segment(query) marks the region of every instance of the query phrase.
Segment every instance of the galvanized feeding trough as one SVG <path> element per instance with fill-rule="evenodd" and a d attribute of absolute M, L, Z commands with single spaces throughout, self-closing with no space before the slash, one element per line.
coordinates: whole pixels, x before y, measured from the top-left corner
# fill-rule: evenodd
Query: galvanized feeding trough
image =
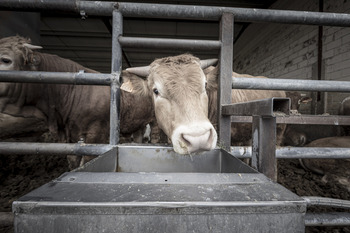
<path fill-rule="evenodd" d="M 122 144 L 74 171 L 66 173 L 56 179 L 29 193 L 13 203 L 13 210 L 15 214 L 15 232 L 153 232 L 293 232 L 304 232 L 304 218 L 306 210 L 306 204 L 304 200 L 280 185 L 273 182 L 224 150 L 218 149 L 208 152 L 187 156 L 176 154 L 171 147 L 147 146 L 134 146 Z"/>

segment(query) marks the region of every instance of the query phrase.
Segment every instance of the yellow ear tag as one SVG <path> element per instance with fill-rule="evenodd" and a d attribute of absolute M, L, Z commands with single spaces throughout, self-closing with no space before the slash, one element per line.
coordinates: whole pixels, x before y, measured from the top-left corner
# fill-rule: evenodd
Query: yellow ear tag
<path fill-rule="evenodd" d="M 130 81 L 126 81 L 128 82 L 124 82 L 121 86 L 120 89 L 125 91 L 127 92 L 131 92 L 129 93 L 133 92 L 133 87 L 131 82 Z"/>

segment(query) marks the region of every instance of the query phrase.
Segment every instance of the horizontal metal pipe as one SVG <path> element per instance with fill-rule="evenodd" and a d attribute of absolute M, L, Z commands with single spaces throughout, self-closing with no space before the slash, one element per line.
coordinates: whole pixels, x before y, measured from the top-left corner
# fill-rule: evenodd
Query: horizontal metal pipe
<path fill-rule="evenodd" d="M 233 82 L 232 87 L 234 89 L 249 89 L 272 90 L 298 91 L 310 91 L 333 92 L 350 92 L 350 81 L 339 81 L 317 80 L 311 80 L 289 79 L 273 79 L 251 78 L 240 78 L 232 77 Z"/>
<path fill-rule="evenodd" d="M 54 155 L 88 155 L 97 156 L 111 150 L 113 146 L 106 144 L 96 144 L 74 143 L 35 143 L 19 142 L 21 143 L 15 142 L 0 142 L 0 156 L 6 154 L 11 155 L 15 154 L 20 155 L 31 154 Z"/>
<path fill-rule="evenodd" d="M 298 11 L 276 10 L 256 9 L 246 8 L 213 7 L 211 6 L 194 6 L 155 4 L 146 4 L 138 3 L 140 4 L 120 2 L 117 7 L 125 17 L 149 17 L 190 19 L 209 20 L 219 20 L 223 13 L 231 13 L 235 16 L 235 21 L 252 22 L 270 22 L 279 23 L 302 24 L 318 25 L 339 26 L 350 26 L 350 14 L 323 13 L 315 12 Z"/>
<path fill-rule="evenodd" d="M 330 212 L 326 213 L 306 213 L 305 218 L 305 226 L 349 226 L 350 224 L 350 213 L 346 212 Z"/>
<path fill-rule="evenodd" d="M 303 115 L 290 115 L 276 116 L 276 120 L 277 124 L 299 124 L 320 125 L 350 125 L 350 116 L 334 115 L 307 115 L 301 114 Z M 231 118 L 231 122 L 240 123 L 252 123 L 252 116 L 232 116 Z"/>
<path fill-rule="evenodd" d="M 301 197 L 306 201 L 308 207 L 311 206 L 322 206 L 326 207 L 339 208 L 350 209 L 350 202 L 349 200 L 345 200 L 339 199 L 329 198 L 314 196 L 305 196 Z"/>
<path fill-rule="evenodd" d="M 119 37 L 119 41 L 123 47 L 152 48 L 162 49 L 166 48 L 183 49 L 194 50 L 198 49 L 209 50 L 219 50 L 221 46 L 221 42 L 212 40 L 201 40 L 179 39 L 175 39 L 153 38 L 130 37 L 129 37 Z"/>
<path fill-rule="evenodd" d="M 83 85 L 109 85 L 117 76 L 113 74 L 92 73 L 76 72 L 78 73 L 60 72 L 49 72 L 27 71 L 0 71 L 0 82 L 17 82 L 40 83 L 72 84 Z M 233 89 L 252 89 L 275 90 L 280 90 L 316 91 L 339 92 L 350 92 L 350 82 L 346 81 L 335 81 L 313 80 L 283 79 L 271 79 L 249 78 L 233 78 Z M 186 46 L 206 46 L 201 43 L 198 44 L 194 43 Z M 166 43 L 163 45 L 169 46 L 171 45 Z M 209 46 L 215 47 L 215 43 Z"/>
<path fill-rule="evenodd" d="M 280 23 L 299 24 L 314 25 L 337 26 L 350 26 L 350 14 L 337 13 L 315 12 L 300 11 L 278 10 L 255 9 L 249 8 L 236 8 L 224 7 L 202 6 L 179 5 L 159 4 L 136 3 L 118 2 L 87 1 L 71 0 L 38 0 L 2 0 L 0 3 L 0 10 L 15 10 L 38 11 L 51 10 L 67 12 L 72 12 L 81 14 L 105 16 L 112 16 L 113 10 L 118 9 L 122 12 L 123 16 L 130 17 L 170 18 L 185 19 L 208 20 L 219 20 L 224 12 L 234 14 L 236 22 L 267 22 Z"/>
<path fill-rule="evenodd" d="M 56 155 L 65 155 L 69 154 L 74 155 L 99 155 L 113 148 L 113 146 L 108 144 L 96 144 L 74 143 L 40 143 L 18 142 L 0 142 L 0 154 L 33 154 Z M 276 158 L 281 159 L 296 159 L 317 158 L 350 159 L 350 148 L 327 148 L 319 147 L 281 147 L 276 149 Z M 251 158 L 251 146 L 243 147 L 235 147 L 231 146 L 231 153 L 238 158 Z"/>
<path fill-rule="evenodd" d="M 305 159 L 309 158 L 336 159 L 350 159 L 350 148 L 344 148 L 322 147 L 280 147 L 276 149 L 276 159 Z M 246 147 L 231 147 L 231 153 L 238 158 L 251 158 L 252 154 L 251 145 Z"/>
<path fill-rule="evenodd" d="M 26 71 L 0 71 L 0 82 L 15 82 L 38 83 L 64 84 L 89 85 L 110 85 L 113 79 L 115 79 L 115 74 L 88 73 L 80 72 L 76 73 L 62 72 L 48 72 Z"/>
<path fill-rule="evenodd" d="M 39 0 L 41 1 L 33 0 L 25 0 L 27 1 L 19 0 L 2 0 L 0 3 L 0 9 L 8 10 L 6 9 L 15 10 L 26 10 L 30 11 L 43 10 L 56 10 L 68 12 L 78 12 L 78 10 L 77 1 L 67 0 L 58 0 L 54 1 L 48 0 Z"/>

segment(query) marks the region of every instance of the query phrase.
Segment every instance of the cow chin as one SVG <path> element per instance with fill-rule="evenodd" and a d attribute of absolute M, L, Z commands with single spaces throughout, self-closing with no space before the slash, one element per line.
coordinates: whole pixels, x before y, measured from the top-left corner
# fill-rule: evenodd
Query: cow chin
<path fill-rule="evenodd" d="M 216 146 L 217 138 L 217 134 L 214 128 L 210 122 L 204 122 L 202 123 L 198 123 L 190 125 L 183 125 L 179 126 L 174 130 L 171 138 L 174 150 L 179 154 L 190 154 L 199 152 L 213 150 Z"/>

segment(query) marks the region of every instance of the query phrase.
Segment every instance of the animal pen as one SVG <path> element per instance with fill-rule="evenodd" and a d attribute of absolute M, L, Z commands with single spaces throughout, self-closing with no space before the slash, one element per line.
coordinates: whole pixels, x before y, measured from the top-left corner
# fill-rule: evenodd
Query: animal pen
<path fill-rule="evenodd" d="M 350 158 L 350 149 L 310 148 L 281 148 L 276 150 L 275 141 L 276 123 L 293 124 L 327 124 L 350 125 L 350 117 L 340 116 L 289 116 L 289 98 L 275 98 L 240 104 L 230 104 L 231 89 L 295 90 L 302 91 L 350 92 L 350 82 L 336 81 L 288 80 L 275 79 L 265 80 L 232 77 L 233 43 L 233 26 L 235 21 L 339 26 L 350 26 L 350 15 L 342 14 L 217 7 L 89 1 L 46 0 L 38 1 L 3 0 L 0 4 L 1 10 L 38 11 L 51 10 L 75 13 L 82 16 L 89 15 L 112 17 L 113 26 L 112 41 L 112 72 L 108 74 L 10 71 L 0 71 L 0 82 L 19 82 L 88 85 L 109 85 L 111 89 L 110 112 L 110 144 L 20 143 L 0 142 L 0 149 L 2 154 L 56 154 L 93 155 L 97 158 L 73 171 L 67 173 L 13 202 L 15 232 L 103 232 L 257 232 L 304 232 L 304 226 L 325 225 L 350 225 L 350 213 L 306 213 L 307 207 L 317 205 L 350 208 L 350 201 L 313 197 L 300 197 L 274 182 L 276 171 L 276 158 Z M 180 48 L 190 50 L 200 49 L 220 51 L 219 61 L 220 69 L 218 100 L 218 132 L 222 147 L 199 155 L 185 156 L 174 153 L 170 147 L 150 145 L 131 146 L 119 144 L 119 79 L 122 68 L 122 47 Z M 123 37 L 123 17 L 145 17 L 220 21 L 220 41 Z M 254 131 L 252 147 L 230 147 L 230 122 L 252 122 Z M 252 158 L 252 168 L 243 163 L 238 158 Z M 282 117 L 276 116 L 276 111 L 284 113 Z"/>

